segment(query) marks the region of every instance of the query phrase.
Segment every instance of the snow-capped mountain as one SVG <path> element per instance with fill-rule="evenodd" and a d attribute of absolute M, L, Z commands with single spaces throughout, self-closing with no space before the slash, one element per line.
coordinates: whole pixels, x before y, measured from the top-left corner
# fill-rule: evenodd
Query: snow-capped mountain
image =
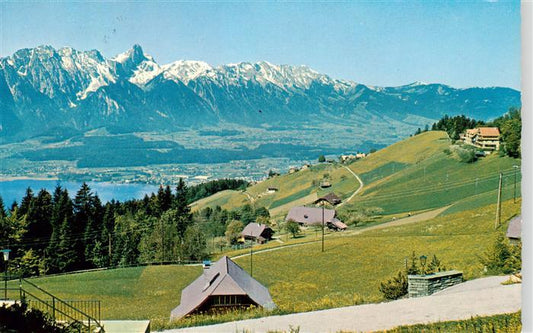
<path fill-rule="evenodd" d="M 31 49 L 22 49 L 10 56 L 0 59 L 0 141 L 14 141 L 62 129 L 88 130 L 100 127 L 113 127 L 123 132 L 140 131 L 172 131 L 182 127 L 200 127 L 225 123 L 267 127 L 283 124 L 296 127 L 311 123 L 352 124 L 360 128 L 389 128 L 396 126 L 419 127 L 446 114 L 466 114 L 471 117 L 486 119 L 501 115 L 512 105 L 520 105 L 520 92 L 507 88 L 485 88 L 455 89 L 446 85 L 416 83 L 399 87 L 372 87 L 350 81 L 334 79 L 305 66 L 275 65 L 265 61 L 254 63 L 245 62 L 214 67 L 202 61 L 181 60 L 161 66 L 137 44 L 132 49 L 107 60 L 97 50 L 79 51 L 66 47 L 57 50 L 49 46 L 41 46 Z"/>

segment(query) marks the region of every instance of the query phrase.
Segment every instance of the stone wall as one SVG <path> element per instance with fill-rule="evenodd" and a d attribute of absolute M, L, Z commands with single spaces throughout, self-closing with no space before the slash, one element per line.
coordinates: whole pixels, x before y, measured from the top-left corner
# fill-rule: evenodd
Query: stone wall
<path fill-rule="evenodd" d="M 408 275 L 408 292 L 409 298 L 428 296 L 436 292 L 452 286 L 462 282 L 462 272 L 453 270 L 452 271 L 448 271 L 425 275 Z"/>

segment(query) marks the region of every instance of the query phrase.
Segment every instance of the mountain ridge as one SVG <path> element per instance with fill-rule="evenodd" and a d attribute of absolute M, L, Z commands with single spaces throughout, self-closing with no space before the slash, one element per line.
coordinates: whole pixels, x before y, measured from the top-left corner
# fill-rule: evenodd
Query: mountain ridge
<path fill-rule="evenodd" d="M 182 60 L 160 65 L 137 44 L 131 49 L 112 58 L 106 58 L 97 50 L 79 51 L 67 46 L 57 49 L 50 46 L 22 49 L 7 57 L 0 58 L 0 105 L 2 112 L 0 127 L 0 142 L 19 141 L 45 132 L 51 128 L 73 128 L 82 132 L 96 128 L 113 126 L 123 128 L 125 133 L 137 131 L 174 131 L 180 128 L 199 128 L 229 123 L 252 127 L 266 127 L 289 124 L 297 127 L 310 123 L 318 126 L 322 123 L 351 125 L 362 128 L 367 133 L 379 133 L 384 128 L 392 128 L 400 137 L 417 127 L 421 127 L 445 115 L 463 114 L 484 120 L 496 117 L 506 112 L 508 107 L 520 104 L 520 92 L 505 87 L 475 88 L 458 88 L 436 83 L 427 84 L 418 82 L 396 87 L 368 86 L 354 81 L 334 79 L 307 66 L 277 65 L 264 61 L 212 66 L 202 61 Z"/>

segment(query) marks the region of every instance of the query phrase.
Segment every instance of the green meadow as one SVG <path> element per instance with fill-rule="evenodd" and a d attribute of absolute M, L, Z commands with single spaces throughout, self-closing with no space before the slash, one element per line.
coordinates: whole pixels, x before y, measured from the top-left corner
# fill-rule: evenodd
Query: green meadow
<path fill-rule="evenodd" d="M 363 223 L 343 232 L 326 232 L 325 252 L 321 252 L 320 232 L 312 228 L 307 229 L 297 238 L 292 238 L 275 226 L 277 240 L 254 247 L 252 276 L 268 287 L 278 308 L 277 313 L 300 312 L 366 303 L 384 301 L 379 289 L 380 282 L 389 278 L 399 271 L 414 251 L 416 255 L 437 256 L 447 268 L 461 270 L 467 280 L 482 276 L 484 271 L 479 258 L 492 245 L 498 234 L 504 232 L 509 219 L 520 213 L 520 173 L 516 173 L 518 201 L 514 203 L 515 165 L 520 166 L 520 160 L 492 154 L 470 164 L 461 162 L 449 151 L 451 143 L 445 132 L 427 132 L 402 141 L 347 165 L 365 182 L 362 191 L 338 210 L 345 216 L 367 207 L 378 207 L 382 209 L 375 221 L 381 222 L 442 207 L 449 207 L 437 217 L 409 224 L 365 230 L 371 223 Z M 64 299 L 101 299 L 103 308 L 102 313 L 105 319 L 153 319 L 155 327 L 167 327 L 170 311 L 179 304 L 181 290 L 202 273 L 200 266 L 174 266 L 170 265 L 115 269 L 32 279 L 35 283 Z M 313 195 L 322 195 L 332 190 L 345 200 L 361 185 L 343 165 L 324 163 L 293 173 L 274 177 L 249 187 L 246 192 L 224 191 L 194 203 L 193 210 L 219 205 L 230 210 L 248 203 L 266 207 L 276 212 L 273 221 L 284 219 L 284 209 Z M 217 316 L 195 316 L 169 325 L 180 326 L 204 324 L 266 315 L 261 310 L 256 309 Z M 496 198 L 500 171 L 503 173 L 502 204 L 502 225 L 495 229 Z M 249 254 L 249 248 L 213 254 L 213 260 L 223 255 L 235 256 Z M 234 260 L 244 269 L 250 271 L 250 256 L 241 256 Z M 332 184 L 331 188 L 321 190 L 319 183 L 326 180 Z M 276 187 L 279 191 L 268 193 L 268 187 Z"/>
<path fill-rule="evenodd" d="M 321 252 L 320 242 L 316 242 L 267 252 L 255 252 L 253 258 L 253 277 L 268 287 L 281 313 L 309 311 L 379 301 L 383 299 L 378 289 L 380 282 L 390 277 L 403 267 L 405 260 L 413 251 L 418 255 L 437 255 L 447 268 L 462 270 L 467 279 L 483 276 L 483 268 L 478 258 L 492 243 L 499 232 L 505 232 L 506 222 L 497 229 L 494 228 L 495 204 L 480 209 L 445 215 L 431 220 L 413 224 L 369 231 L 356 235 L 348 233 L 332 233 L 326 239 L 325 252 Z M 103 307 L 103 317 L 109 319 L 155 319 L 157 323 L 164 324 L 168 318 L 171 310 L 179 304 L 181 290 L 201 274 L 201 266 L 148 266 L 142 267 L 117 269 L 32 279 L 34 283 L 64 299 L 101 299 Z M 520 201 L 515 205 L 511 199 L 503 204 L 502 219 L 506 221 L 520 212 Z M 246 256 L 235 260 L 244 270 L 250 270 L 250 258 Z M 233 314 L 229 318 L 233 320 L 247 317 L 246 312 Z"/>

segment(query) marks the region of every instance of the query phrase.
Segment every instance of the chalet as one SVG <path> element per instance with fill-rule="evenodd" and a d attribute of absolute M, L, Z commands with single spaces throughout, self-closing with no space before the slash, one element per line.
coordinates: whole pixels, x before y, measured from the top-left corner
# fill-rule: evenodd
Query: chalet
<path fill-rule="evenodd" d="M 270 194 L 274 193 L 278 191 L 278 188 L 276 187 L 268 187 L 267 189 L 267 193 L 271 193 Z"/>
<path fill-rule="evenodd" d="M 341 201 L 341 200 L 335 193 L 331 192 L 326 195 L 317 199 L 315 202 L 315 203 L 319 203 L 323 201 L 327 202 L 332 205 L 336 205 L 342 202 Z"/>
<path fill-rule="evenodd" d="M 345 230 L 348 226 L 336 218 L 336 212 L 335 210 L 316 207 L 307 207 L 299 206 L 291 208 L 285 219 L 285 221 L 293 220 L 303 226 L 322 225 L 323 222 L 329 228 L 333 230 Z"/>
<path fill-rule="evenodd" d="M 327 188 L 331 187 L 331 183 L 327 181 L 324 181 L 320 183 L 320 187 L 323 188 Z"/>
<path fill-rule="evenodd" d="M 500 145 L 500 133 L 498 127 L 481 127 L 479 128 L 471 129 L 467 129 L 463 137 L 462 136 L 464 143 L 474 146 L 486 151 L 491 151 L 498 150 Z"/>
<path fill-rule="evenodd" d="M 259 306 L 271 311 L 276 307 L 267 288 L 251 277 L 248 273 L 226 256 L 223 256 L 220 260 L 204 269 L 203 274 L 182 290 L 181 299 L 179 306 L 172 310 L 170 317 L 175 320 L 191 314 L 200 313 L 210 313 L 228 309 L 246 308 L 252 306 Z"/>
<path fill-rule="evenodd" d="M 262 224 L 254 223 L 250 223 L 246 225 L 241 234 L 245 240 L 252 240 L 262 244 L 272 239 L 272 236 L 274 232 L 271 228 L 266 225 Z"/>
<path fill-rule="evenodd" d="M 297 167 L 291 167 L 289 170 L 289 174 L 292 174 L 299 171 L 300 169 Z"/>
<path fill-rule="evenodd" d="M 510 220 L 507 230 L 506 235 L 509 240 L 511 244 L 516 244 L 520 242 L 521 238 L 521 229 L 522 219 L 521 215 L 518 215 Z"/>
<path fill-rule="evenodd" d="M 301 168 L 301 170 L 305 170 L 310 168 L 310 164 L 304 164 Z"/>

